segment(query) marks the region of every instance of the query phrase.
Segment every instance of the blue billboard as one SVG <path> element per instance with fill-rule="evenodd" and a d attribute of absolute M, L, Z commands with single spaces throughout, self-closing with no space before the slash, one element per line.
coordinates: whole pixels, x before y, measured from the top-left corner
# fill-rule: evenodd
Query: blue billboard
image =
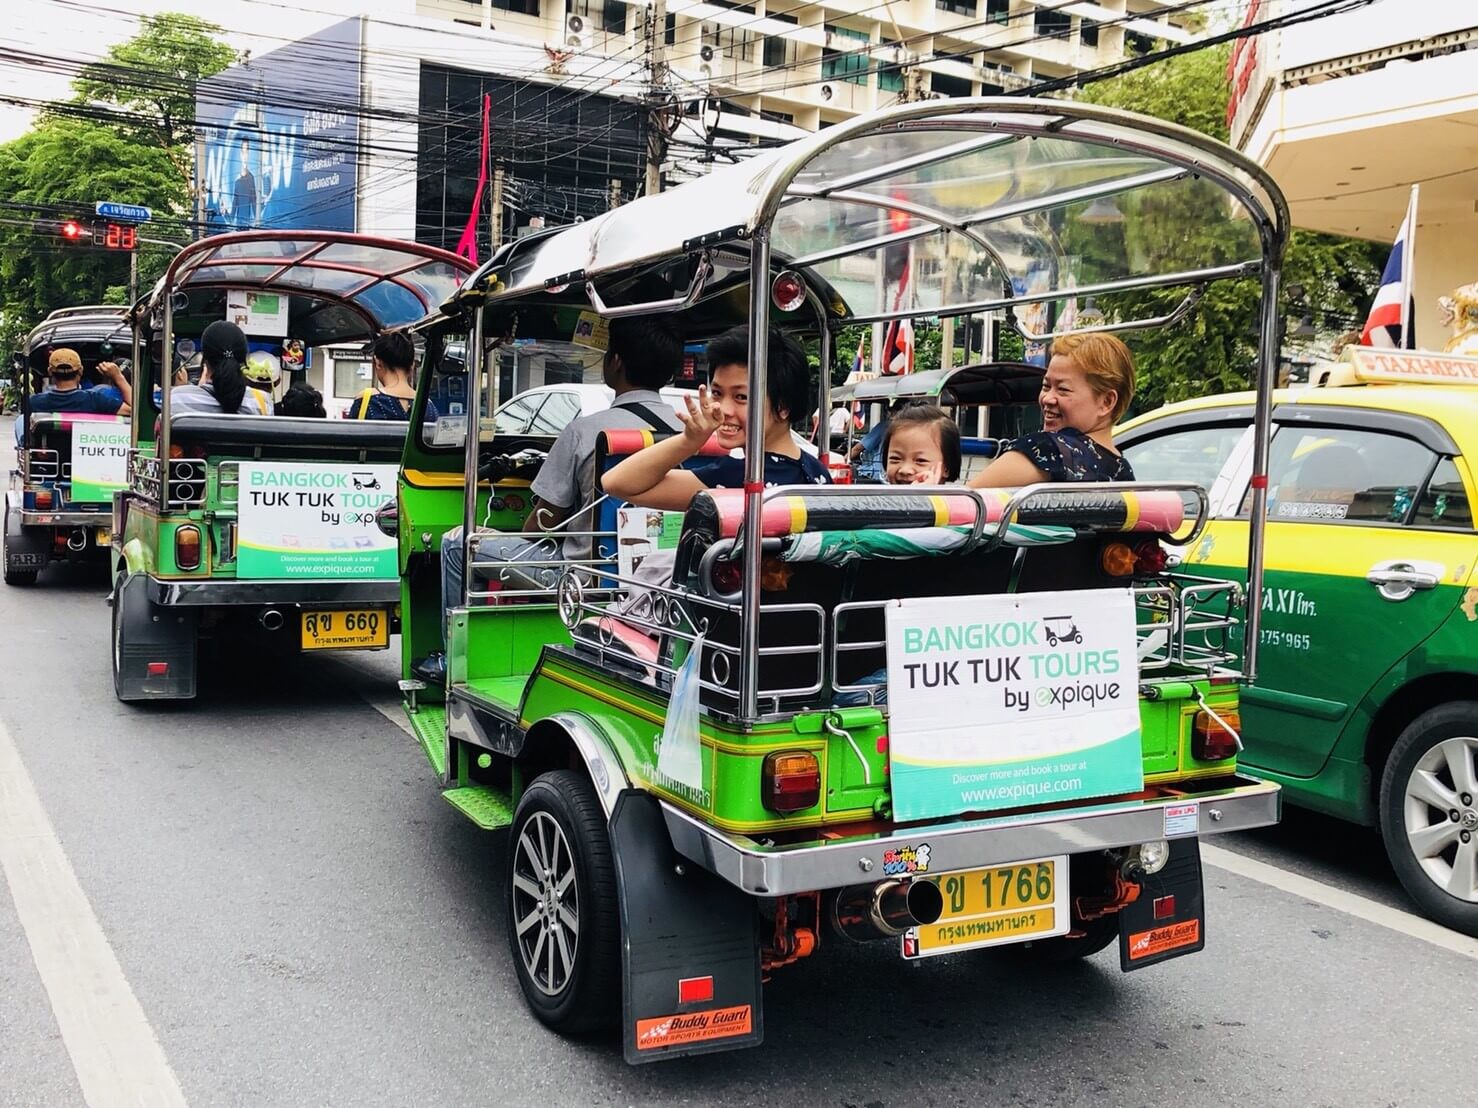
<path fill-rule="evenodd" d="M 196 115 L 201 124 L 202 140 L 196 171 L 207 233 L 262 228 L 355 231 L 361 82 L 361 19 L 353 18 L 199 82 Z"/>

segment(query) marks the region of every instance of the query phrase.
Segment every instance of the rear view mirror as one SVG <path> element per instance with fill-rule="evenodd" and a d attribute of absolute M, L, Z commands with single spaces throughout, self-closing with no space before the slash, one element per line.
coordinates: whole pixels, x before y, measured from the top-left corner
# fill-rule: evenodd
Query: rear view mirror
<path fill-rule="evenodd" d="M 381 533 L 393 539 L 398 537 L 398 501 L 391 499 L 383 503 L 377 510 L 375 514 L 375 523 Z"/>

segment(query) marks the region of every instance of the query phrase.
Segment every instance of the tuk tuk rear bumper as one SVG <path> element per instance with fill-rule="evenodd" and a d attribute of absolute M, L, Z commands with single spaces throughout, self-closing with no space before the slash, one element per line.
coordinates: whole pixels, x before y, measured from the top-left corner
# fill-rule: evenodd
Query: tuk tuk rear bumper
<path fill-rule="evenodd" d="M 208 607 L 225 606 L 283 606 L 345 607 L 359 605 L 390 606 L 400 602 L 400 580 L 308 580 L 300 581 L 244 580 L 167 580 L 150 577 L 148 597 L 155 605 Z"/>
<path fill-rule="evenodd" d="M 750 837 L 720 831 L 668 803 L 661 807 L 676 852 L 751 895 L 774 897 L 885 880 L 884 853 L 895 848 L 929 845 L 927 873 L 943 873 L 1065 854 L 1079 854 L 1177 837 L 1191 837 L 1245 830 L 1277 823 L 1282 806 L 1279 785 L 1235 775 L 1199 784 L 1192 790 L 1172 796 L 1092 804 L 1070 809 L 912 826 L 884 835 L 768 846 Z"/>
<path fill-rule="evenodd" d="M 112 517 L 107 509 L 91 511 L 78 511 L 72 510 L 48 511 L 24 510 L 20 512 L 21 525 L 27 527 L 101 527 L 110 530 Z"/>

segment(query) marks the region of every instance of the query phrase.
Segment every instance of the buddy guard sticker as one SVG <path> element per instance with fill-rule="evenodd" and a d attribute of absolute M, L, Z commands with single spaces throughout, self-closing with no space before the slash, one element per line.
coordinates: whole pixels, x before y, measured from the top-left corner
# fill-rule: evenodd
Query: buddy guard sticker
<path fill-rule="evenodd" d="M 752 1008 L 749 1004 L 685 1014 L 637 1020 L 636 1029 L 636 1045 L 638 1050 L 650 1050 L 748 1034 L 752 1027 Z"/>

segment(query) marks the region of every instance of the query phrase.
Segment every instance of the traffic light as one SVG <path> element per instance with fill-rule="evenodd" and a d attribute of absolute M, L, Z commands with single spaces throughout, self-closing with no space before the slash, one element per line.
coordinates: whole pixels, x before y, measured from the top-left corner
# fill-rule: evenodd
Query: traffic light
<path fill-rule="evenodd" d="M 32 229 L 37 234 L 59 239 L 66 243 L 82 246 L 92 244 L 93 238 L 92 227 L 87 223 L 73 219 L 59 221 L 47 220 L 33 222 Z"/>

